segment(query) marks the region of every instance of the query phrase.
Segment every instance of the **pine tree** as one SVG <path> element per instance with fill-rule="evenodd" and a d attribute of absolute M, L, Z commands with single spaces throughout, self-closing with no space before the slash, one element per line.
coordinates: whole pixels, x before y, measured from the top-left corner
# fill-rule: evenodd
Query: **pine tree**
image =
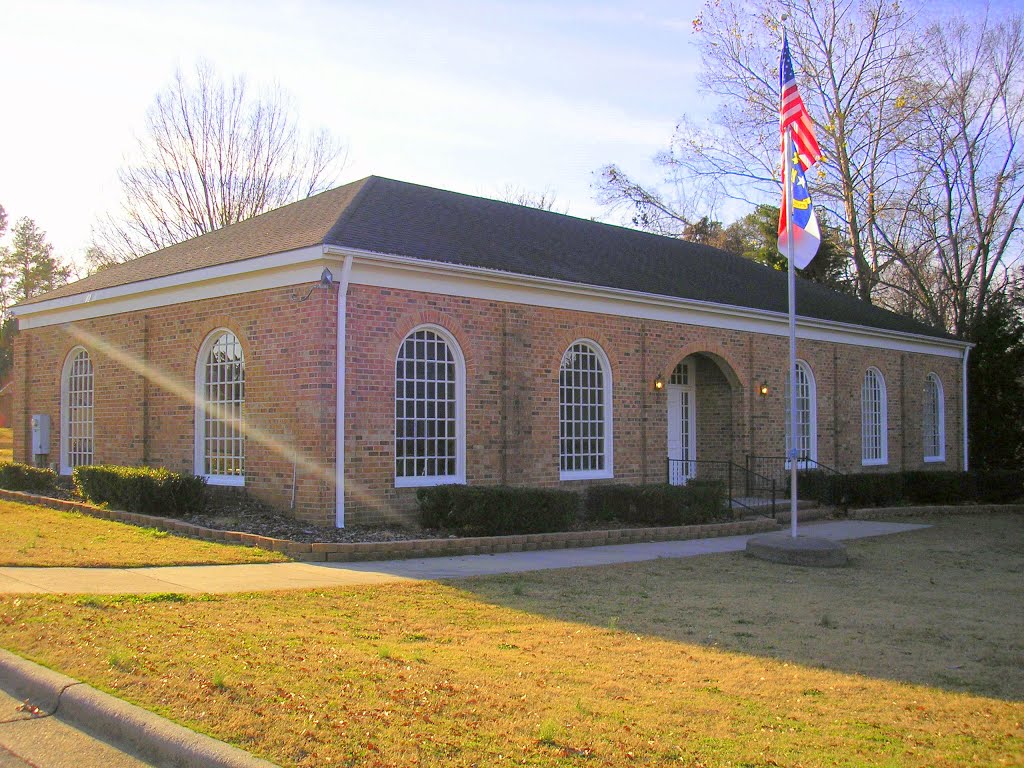
<path fill-rule="evenodd" d="M 70 267 L 61 263 L 53 254 L 53 247 L 47 240 L 45 234 L 30 217 L 21 217 L 14 226 L 12 244 L 0 256 L 0 284 L 3 288 L 6 307 L 60 286 L 67 282 L 71 275 Z"/>

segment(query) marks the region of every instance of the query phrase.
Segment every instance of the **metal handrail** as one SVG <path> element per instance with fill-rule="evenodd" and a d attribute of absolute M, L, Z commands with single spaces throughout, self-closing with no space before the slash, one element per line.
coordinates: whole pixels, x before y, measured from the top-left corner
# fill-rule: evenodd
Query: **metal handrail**
<path fill-rule="evenodd" d="M 775 517 L 777 508 L 777 483 L 774 479 L 757 473 L 732 461 L 688 459 L 674 459 L 666 456 L 666 478 L 669 483 L 679 479 L 683 484 L 689 479 L 699 479 L 697 470 L 701 468 L 714 468 L 719 479 L 725 480 L 730 509 L 741 507 L 756 513 L 759 508 L 744 502 L 735 492 L 735 477 L 738 472 L 743 479 L 742 487 L 747 489 L 745 496 L 750 497 L 751 477 L 764 482 L 764 492 L 770 492 L 772 516 Z M 674 468 L 681 471 L 673 472 Z M 692 473 L 687 471 L 693 469 Z"/>
<path fill-rule="evenodd" d="M 766 456 L 746 455 L 746 466 L 760 462 L 774 462 L 778 468 L 777 479 L 780 488 L 788 488 L 789 483 L 790 465 L 789 467 L 790 458 L 786 456 Z M 825 465 L 820 462 L 805 455 L 797 457 L 798 471 L 813 471 L 820 470 L 830 474 L 842 477 L 844 473 L 832 467 Z"/>

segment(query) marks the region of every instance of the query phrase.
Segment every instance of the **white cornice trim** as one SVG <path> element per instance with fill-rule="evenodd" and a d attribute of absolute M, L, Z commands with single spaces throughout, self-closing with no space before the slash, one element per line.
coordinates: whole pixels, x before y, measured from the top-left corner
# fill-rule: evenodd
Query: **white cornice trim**
<path fill-rule="evenodd" d="M 353 258 L 351 283 L 588 312 L 782 336 L 788 333 L 787 313 L 747 308 L 577 283 L 496 270 L 328 245 L 316 245 L 298 249 L 16 307 L 13 311 L 22 329 L 39 327 L 291 285 L 318 281 L 323 268 L 349 257 Z M 960 358 L 971 345 L 966 342 L 824 320 L 797 317 L 798 338 Z"/>
<path fill-rule="evenodd" d="M 788 315 L 784 313 L 663 296 L 628 290 L 587 285 L 476 267 L 429 261 L 421 259 L 325 245 L 325 253 L 337 256 L 355 256 L 351 283 L 574 310 L 783 336 L 788 335 Z M 967 342 L 874 328 L 834 321 L 797 317 L 797 334 L 799 338 L 961 358 Z"/>
<path fill-rule="evenodd" d="M 272 288 L 318 281 L 323 268 L 331 260 L 325 259 L 323 247 L 318 245 L 181 273 L 19 306 L 12 309 L 21 329 L 40 327 L 212 298 L 216 298 Z"/>

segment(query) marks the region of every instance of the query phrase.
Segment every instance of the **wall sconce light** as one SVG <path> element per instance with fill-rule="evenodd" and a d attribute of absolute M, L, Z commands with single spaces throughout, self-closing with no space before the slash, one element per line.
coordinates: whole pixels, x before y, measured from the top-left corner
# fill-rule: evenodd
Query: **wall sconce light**
<path fill-rule="evenodd" d="M 765 397 L 769 394 L 769 388 L 766 382 L 762 382 L 758 387 L 758 392 L 760 396 Z"/>
<path fill-rule="evenodd" d="M 663 390 L 664 386 L 664 382 L 663 377 L 659 374 L 655 379 L 654 383 L 654 387 L 655 391 L 659 391 Z"/>

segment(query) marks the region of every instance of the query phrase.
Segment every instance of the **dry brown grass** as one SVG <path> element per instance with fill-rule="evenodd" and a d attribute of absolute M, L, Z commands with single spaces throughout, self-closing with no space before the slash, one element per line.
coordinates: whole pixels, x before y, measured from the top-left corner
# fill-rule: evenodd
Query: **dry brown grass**
<path fill-rule="evenodd" d="M 13 462 L 13 430 L 10 428 L 0 428 L 0 462 Z"/>
<path fill-rule="evenodd" d="M 1024 515 L 939 517 L 901 522 L 926 522 L 933 528 L 849 544 L 852 565 L 838 570 L 783 567 L 741 555 L 665 560 L 606 568 L 513 575 L 466 583 L 481 597 L 497 603 L 566 620 L 600 624 L 612 622 L 627 631 L 855 673 L 1013 699 L 1024 699 Z"/>
<path fill-rule="evenodd" d="M 1023 707 L 1021 674 L 1021 553 L 1013 551 L 1023 532 L 1021 519 L 959 520 L 970 532 L 959 536 L 953 520 L 936 530 L 854 543 L 854 566 L 835 572 L 778 567 L 730 555 L 437 584 L 427 583 L 218 597 L 10 597 L 0 600 L 0 644 L 285 765 L 419 766 L 522 765 L 549 766 L 893 766 L 1020 765 L 1024 756 Z M 971 695 L 893 681 L 920 676 L 914 669 L 946 666 L 925 656 L 944 645 L 957 650 L 959 680 L 937 684 L 973 688 L 986 695 Z M 1002 621 L 1009 642 L 996 657 L 982 644 L 969 659 L 972 644 Z M 910 614 L 911 592 L 933 609 Z M 991 663 L 1000 669 L 997 681 L 981 670 Z M 860 668 L 861 675 L 820 667 Z M 996 554 L 976 560 L 978 550 Z"/>
<path fill-rule="evenodd" d="M 179 537 L 156 529 L 149 529 L 16 502 L 0 501 L 0 566 L 53 566 L 126 567 L 170 565 L 228 564 L 283 561 L 287 559 L 283 555 L 251 547 L 233 546 Z"/>

